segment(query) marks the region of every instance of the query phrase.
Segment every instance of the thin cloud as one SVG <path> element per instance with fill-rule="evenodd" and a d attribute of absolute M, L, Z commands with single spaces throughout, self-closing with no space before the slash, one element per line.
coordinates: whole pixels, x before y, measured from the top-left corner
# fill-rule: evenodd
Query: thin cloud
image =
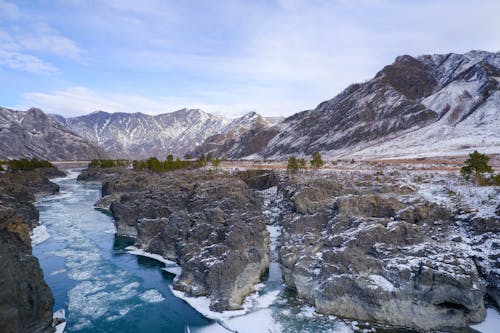
<path fill-rule="evenodd" d="M 53 29 L 50 25 L 20 11 L 19 7 L 12 3 L 0 0 L 0 18 L 4 18 L 5 20 L 0 21 L 0 65 L 9 69 L 22 71 L 39 74 L 53 74 L 59 72 L 58 67 L 51 61 L 43 58 L 55 56 L 61 58 L 68 58 L 82 62 L 82 51 L 73 40 L 61 35 L 57 30 Z"/>
<path fill-rule="evenodd" d="M 235 102 L 225 103 L 207 103 L 200 100 L 186 99 L 176 97 L 148 98 L 140 95 L 124 94 L 96 91 L 86 87 L 76 86 L 50 93 L 32 92 L 23 94 L 24 100 L 13 108 L 24 110 L 36 106 L 49 113 L 58 114 L 68 117 L 82 115 L 99 110 L 110 112 L 118 112 L 156 114 L 172 112 L 184 108 L 200 109 L 214 114 L 223 115 L 227 117 L 236 117 L 255 110 L 255 106 L 259 108 L 270 107 L 276 112 L 264 115 L 273 115 L 282 114 L 283 111 L 296 107 L 296 102 L 291 100 L 270 105 L 269 98 L 264 95 L 262 99 L 247 104 Z M 218 92 L 205 91 L 202 95 L 209 96 Z M 234 96 L 226 95 L 227 99 L 231 100 Z"/>
<path fill-rule="evenodd" d="M 0 66 L 4 66 L 16 70 L 20 70 L 32 73 L 41 74 L 52 74 L 58 72 L 57 68 L 50 64 L 34 56 L 27 54 L 4 50 L 0 49 Z"/>

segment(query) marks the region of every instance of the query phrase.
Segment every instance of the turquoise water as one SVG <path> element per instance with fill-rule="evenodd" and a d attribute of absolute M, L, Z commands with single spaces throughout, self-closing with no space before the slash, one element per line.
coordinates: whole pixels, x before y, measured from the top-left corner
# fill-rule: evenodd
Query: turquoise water
<path fill-rule="evenodd" d="M 40 223 L 46 227 L 50 237 L 45 241 L 33 247 L 33 254 L 39 258 L 46 280 L 54 295 L 55 301 L 54 310 L 65 309 L 67 321 L 66 332 L 163 332 L 184 332 L 184 328 L 188 325 L 192 328 L 206 326 L 212 323 L 197 312 L 186 303 L 173 295 L 169 287 L 172 283 L 173 275 L 160 269 L 164 264 L 148 258 L 131 255 L 123 249 L 130 244 L 129 240 L 122 238 L 115 238 L 112 218 L 95 210 L 93 204 L 100 196 L 100 185 L 77 183 L 74 176 L 55 181 L 62 187 L 59 194 L 41 199 L 37 204 L 40 214 Z"/>

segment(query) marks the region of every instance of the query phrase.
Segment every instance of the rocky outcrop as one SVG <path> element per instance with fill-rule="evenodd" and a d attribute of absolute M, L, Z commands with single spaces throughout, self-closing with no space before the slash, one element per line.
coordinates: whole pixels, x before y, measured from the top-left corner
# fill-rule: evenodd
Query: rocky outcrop
<path fill-rule="evenodd" d="M 174 288 L 183 291 L 192 296 L 208 296 L 211 301 L 211 309 L 218 311 L 240 309 L 245 296 L 254 291 L 254 287 L 268 268 L 269 235 L 265 227 L 265 219 L 260 211 L 258 202 L 246 184 L 237 177 L 198 170 L 188 171 L 178 171 L 160 174 L 127 170 L 118 177 L 109 179 L 103 183 L 103 194 L 111 197 L 110 209 L 115 219 L 117 234 L 136 238 L 138 246 L 149 252 L 157 254 L 176 262 L 182 267 L 182 272 L 174 281 Z"/>
<path fill-rule="evenodd" d="M 58 192 L 57 185 L 50 183 L 44 174 L 59 175 L 58 171 L 46 169 L 24 172 L 0 174 L 0 315 L 0 323 L 1 331 L 7 333 L 45 333 L 54 332 L 52 307 L 54 302 L 51 292 L 45 281 L 38 260 L 32 254 L 30 231 L 38 224 L 38 213 L 33 204 L 36 195 Z"/>
<path fill-rule="evenodd" d="M 498 273 L 498 216 L 464 215 L 463 210 L 425 200 L 417 185 L 409 185 L 401 181 L 398 173 L 381 173 L 353 172 L 334 174 L 312 174 L 286 175 L 266 170 L 251 170 L 230 175 L 198 170 L 182 171 L 160 174 L 121 169 L 104 176 L 94 169 L 92 179 L 104 179 L 102 206 L 109 204 L 115 219 L 118 234 L 134 237 L 143 249 L 179 263 L 183 271 L 174 281 L 174 287 L 192 296 L 209 296 L 212 310 L 237 309 L 268 266 L 269 236 L 265 229 L 265 223 L 280 223 L 282 233 L 278 240 L 279 257 L 285 285 L 296 292 L 297 296 L 315 307 L 316 312 L 380 324 L 419 330 L 457 331 L 486 318 L 485 301 L 488 296 L 498 303 L 499 278 Z"/>
<path fill-rule="evenodd" d="M 309 181 L 294 179 L 281 188 L 289 199 L 290 207 L 283 220 L 283 232 L 281 240 L 280 252 L 285 284 L 296 291 L 298 296 L 315 306 L 317 312 L 349 318 L 423 330 L 453 330 L 463 328 L 474 322 L 481 322 L 485 317 L 485 295 L 488 290 L 485 277 L 476 264 L 472 248 L 458 238 L 451 239 L 449 235 L 455 233 L 457 227 L 450 210 L 425 200 L 408 188 L 385 185 L 373 190 L 358 179 L 358 185 L 354 185 L 350 174 L 349 178 L 338 177 Z M 494 263 L 495 258 L 490 258 L 489 263 Z"/>
<path fill-rule="evenodd" d="M 0 107 L 0 159 L 10 159 L 31 157 L 53 160 L 85 160 L 97 158 L 105 158 L 107 155 L 102 149 L 79 136 L 57 121 L 49 117 L 40 109 L 32 108 L 26 111 L 16 111 Z"/>

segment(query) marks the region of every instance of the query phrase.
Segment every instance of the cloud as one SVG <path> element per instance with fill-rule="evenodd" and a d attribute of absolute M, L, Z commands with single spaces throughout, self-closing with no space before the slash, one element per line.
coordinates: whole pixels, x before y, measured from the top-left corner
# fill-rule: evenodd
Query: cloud
<path fill-rule="evenodd" d="M 16 5 L 2 0 L 0 0 L 0 17 L 6 20 L 0 20 L 0 65 L 11 69 L 40 74 L 52 74 L 60 71 L 51 61 L 43 59 L 53 56 L 75 60 L 82 62 L 82 51 L 73 40 L 63 36 L 56 30 L 38 18 L 22 13 Z"/>
<path fill-rule="evenodd" d="M 55 73 L 58 71 L 56 67 L 32 55 L 15 52 L 0 49 L 0 66 L 4 66 L 13 69 L 17 70 L 21 70 L 32 73 L 41 74 L 50 74 Z"/>
<path fill-rule="evenodd" d="M 193 108 L 228 117 L 236 117 L 257 109 L 269 109 L 274 112 L 263 113 L 263 115 L 270 116 L 283 114 L 283 110 L 288 110 L 297 108 L 297 102 L 293 100 L 281 100 L 277 102 L 264 94 L 262 99 L 249 103 L 231 102 L 233 96 L 228 95 L 222 96 L 217 92 L 205 91 L 204 95 L 212 99 L 213 95 L 229 101 L 225 103 L 207 103 L 203 97 L 198 99 L 190 98 L 181 98 L 173 96 L 158 98 L 150 98 L 138 95 L 95 91 L 87 87 L 76 86 L 50 93 L 36 92 L 31 92 L 23 94 L 24 100 L 13 108 L 20 109 L 27 109 L 31 107 L 38 107 L 49 113 L 59 114 L 65 116 L 77 116 L 100 110 L 110 112 L 124 112 L 131 113 L 140 112 L 148 114 L 155 114 L 172 112 L 184 108 Z"/>
<path fill-rule="evenodd" d="M 31 28 L 29 32 L 18 34 L 16 37 L 17 43 L 19 48 L 24 50 L 40 52 L 78 60 L 81 60 L 81 51 L 74 41 L 66 37 L 62 36 L 48 25 L 44 23 L 38 23 Z"/>

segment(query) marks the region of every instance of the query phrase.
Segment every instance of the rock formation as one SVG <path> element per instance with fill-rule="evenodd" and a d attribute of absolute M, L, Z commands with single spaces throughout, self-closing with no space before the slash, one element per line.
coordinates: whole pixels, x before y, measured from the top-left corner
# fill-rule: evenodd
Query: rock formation
<path fill-rule="evenodd" d="M 1 331 L 7 333 L 45 333 L 54 332 L 52 307 L 54 302 L 51 292 L 45 281 L 38 260 L 32 254 L 30 231 L 38 224 L 38 213 L 33 204 L 36 195 L 52 194 L 59 190 L 57 185 L 49 182 L 45 175 L 61 175 L 56 169 L 47 168 L 33 171 L 0 174 L 0 315 Z"/>
<path fill-rule="evenodd" d="M 458 234 L 461 230 L 458 223 L 449 209 L 427 201 L 409 188 L 385 185 L 374 187 L 367 177 L 358 174 L 355 187 L 349 178 L 335 178 L 306 181 L 296 179 L 282 189 L 289 199 L 290 209 L 284 216 L 280 251 L 285 283 L 309 303 L 315 306 L 317 312 L 365 321 L 369 321 L 421 330 L 453 330 L 465 327 L 471 323 L 482 321 L 485 317 L 485 299 L 487 292 L 493 298 L 498 297 L 498 276 L 494 267 L 495 257 L 489 256 L 485 249 L 496 245 L 486 244 L 479 250 L 474 250 L 473 236 L 467 240 L 449 236 Z M 493 224 L 498 229 L 500 220 L 498 216 L 490 220 L 490 232 Z M 477 260 L 481 260 L 485 269 L 478 269 Z M 493 243 L 498 242 L 498 237 L 494 237 Z M 475 221 L 467 225 L 477 225 Z"/>
<path fill-rule="evenodd" d="M 500 216 L 492 211 L 485 215 L 461 206 L 454 207 L 429 200 L 416 185 L 409 185 L 396 170 L 386 175 L 370 172 L 350 172 L 335 174 L 308 174 L 290 175 L 264 170 L 249 170 L 231 175 L 200 170 L 168 172 L 161 174 L 123 169 L 101 170 L 91 168 L 81 175 L 85 180 L 103 180 L 102 192 L 104 196 L 99 205 L 112 211 L 118 234 L 134 237 L 141 248 L 181 264 L 182 272 L 174 281 L 174 287 L 192 296 L 210 296 L 212 309 L 218 311 L 237 308 L 268 266 L 268 237 L 264 223 L 278 223 L 282 230 L 278 243 L 284 283 L 319 313 L 417 330 L 460 330 L 485 319 L 487 298 L 498 305 L 500 285 L 498 271 Z M 277 198 L 266 198 L 276 203 L 270 211 L 262 212 L 265 204 L 249 190 L 261 191 L 277 187 Z M 498 189 L 492 188 L 490 195 L 500 206 Z"/>
<path fill-rule="evenodd" d="M 211 301 L 211 309 L 218 311 L 240 309 L 245 296 L 254 291 L 254 286 L 266 271 L 269 264 L 268 254 L 269 236 L 265 226 L 265 219 L 259 209 L 259 204 L 246 184 L 237 177 L 198 170 L 188 171 L 178 171 L 160 174 L 143 171 L 122 170 L 118 177 L 108 176 L 103 185 L 103 198 L 111 198 L 110 209 L 115 219 L 117 234 L 136 238 L 138 245 L 146 251 L 160 255 L 179 264 L 182 268 L 182 272 L 174 281 L 174 288 L 183 291 L 192 296 L 208 296 Z M 86 180 L 91 179 L 87 172 Z"/>

